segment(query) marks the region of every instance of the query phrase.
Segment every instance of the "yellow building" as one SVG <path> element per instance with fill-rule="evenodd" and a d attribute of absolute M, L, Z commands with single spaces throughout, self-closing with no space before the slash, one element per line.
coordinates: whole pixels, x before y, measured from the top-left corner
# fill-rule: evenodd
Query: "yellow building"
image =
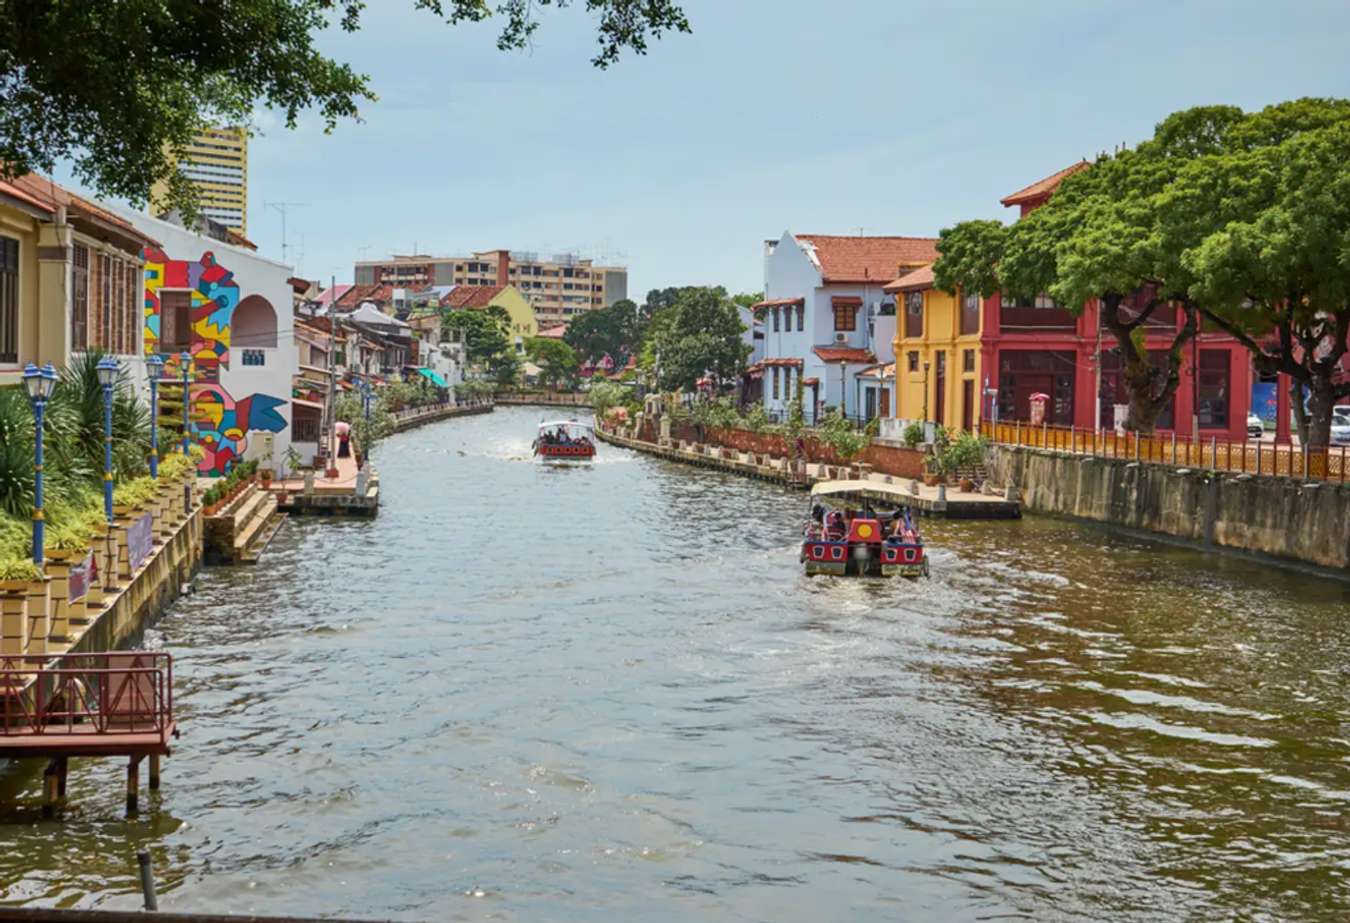
<path fill-rule="evenodd" d="M 510 317 L 509 335 L 517 352 L 523 352 L 525 341 L 538 335 L 539 327 L 533 307 L 515 286 L 483 286 L 455 285 L 438 298 L 441 309 L 470 309 L 483 310 L 494 307 L 503 309 Z M 434 287 L 428 292 L 435 292 L 438 287 Z"/>
<path fill-rule="evenodd" d="M 956 298 L 935 288 L 931 264 L 891 282 L 884 290 L 896 296 L 897 330 L 894 342 L 897 386 L 896 417 L 912 421 L 928 421 L 969 430 L 976 428 L 980 419 L 981 332 L 982 316 L 980 296 L 974 293 Z"/>
<path fill-rule="evenodd" d="M 198 132 L 181 159 L 178 167 L 196 189 L 202 214 L 241 235 L 247 235 L 247 218 L 248 138 L 246 129 L 240 128 L 209 128 Z M 153 211 L 157 213 L 164 208 L 166 185 L 158 182 L 151 190 L 150 199 Z"/>

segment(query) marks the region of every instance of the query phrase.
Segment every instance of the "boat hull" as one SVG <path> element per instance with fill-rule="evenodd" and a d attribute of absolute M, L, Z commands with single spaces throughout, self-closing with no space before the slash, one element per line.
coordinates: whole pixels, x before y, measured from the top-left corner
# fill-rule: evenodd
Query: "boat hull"
<path fill-rule="evenodd" d="M 549 460 L 588 460 L 594 458 L 596 449 L 592 446 L 582 445 L 541 445 L 536 448 L 535 453 L 536 457 Z"/>
<path fill-rule="evenodd" d="M 806 575 L 898 577 L 911 580 L 928 576 L 929 570 L 926 554 L 922 545 L 910 544 L 807 540 L 803 542 L 800 556 Z"/>

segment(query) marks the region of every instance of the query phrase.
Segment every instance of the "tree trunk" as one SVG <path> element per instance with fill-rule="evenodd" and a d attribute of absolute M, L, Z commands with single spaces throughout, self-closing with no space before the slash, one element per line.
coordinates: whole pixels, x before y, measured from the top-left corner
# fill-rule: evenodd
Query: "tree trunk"
<path fill-rule="evenodd" d="M 1145 436 L 1155 432 L 1158 419 L 1175 394 L 1179 384 L 1182 348 L 1196 333 L 1195 310 L 1184 304 L 1186 322 L 1175 334 L 1166 355 L 1166 365 L 1155 367 L 1149 357 L 1142 328 L 1152 309 L 1131 321 L 1121 321 L 1117 309 L 1122 299 L 1117 296 L 1107 296 L 1101 300 L 1104 323 L 1116 339 L 1124 359 L 1122 375 L 1129 397 L 1129 403 L 1125 428 Z"/>
<path fill-rule="evenodd" d="M 1295 425 L 1296 433 L 1301 444 L 1307 445 L 1309 434 L 1309 421 L 1303 398 L 1303 384 L 1296 378 L 1290 378 L 1288 397 Z"/>
<path fill-rule="evenodd" d="M 1330 443 L 1330 428 L 1332 420 L 1332 410 L 1335 404 L 1335 387 L 1329 376 L 1315 373 L 1311 383 L 1308 405 L 1308 415 L 1305 428 L 1301 428 L 1300 437 L 1309 448 L 1326 450 Z"/>

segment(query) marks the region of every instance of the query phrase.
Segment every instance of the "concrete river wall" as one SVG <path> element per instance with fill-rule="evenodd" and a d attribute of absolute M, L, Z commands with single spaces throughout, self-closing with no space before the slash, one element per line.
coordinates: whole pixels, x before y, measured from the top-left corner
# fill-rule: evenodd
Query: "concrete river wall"
<path fill-rule="evenodd" d="M 1235 475 L 1024 448 L 995 446 L 989 450 L 987 465 L 994 483 L 1016 485 L 1025 511 L 1069 516 L 1168 535 L 1209 545 L 1276 556 L 1350 572 L 1350 486 L 1241 474 Z"/>

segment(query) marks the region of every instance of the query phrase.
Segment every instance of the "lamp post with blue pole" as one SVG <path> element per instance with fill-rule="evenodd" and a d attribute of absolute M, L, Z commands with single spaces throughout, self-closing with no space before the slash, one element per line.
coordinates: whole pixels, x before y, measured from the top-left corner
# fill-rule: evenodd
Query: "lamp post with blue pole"
<path fill-rule="evenodd" d="M 188 453 L 190 440 L 190 427 L 189 416 L 190 410 L 191 354 L 184 350 L 179 357 L 181 368 L 183 391 L 182 397 L 183 403 L 183 426 L 182 449 L 185 455 Z"/>
<path fill-rule="evenodd" d="M 151 415 L 151 447 L 149 463 L 151 478 L 158 479 L 158 434 L 159 422 L 157 392 L 158 384 L 163 372 L 164 362 L 163 358 L 158 355 L 152 355 L 146 361 L 148 382 L 150 391 Z"/>
<path fill-rule="evenodd" d="M 104 403 L 104 495 L 105 517 L 110 526 L 113 522 L 113 475 L 112 470 L 113 422 L 113 390 L 119 376 L 119 366 L 116 360 L 109 356 L 105 356 L 97 363 L 97 375 L 103 391 Z"/>
<path fill-rule="evenodd" d="M 35 448 L 34 467 L 35 477 L 32 522 L 32 550 L 34 563 L 39 567 L 43 566 L 45 557 L 44 540 L 45 519 L 43 494 L 44 478 L 44 428 L 45 406 L 54 388 L 57 378 L 55 370 L 49 362 L 40 369 L 33 363 L 28 363 L 22 374 L 25 388 L 33 408 L 35 425 Z"/>

